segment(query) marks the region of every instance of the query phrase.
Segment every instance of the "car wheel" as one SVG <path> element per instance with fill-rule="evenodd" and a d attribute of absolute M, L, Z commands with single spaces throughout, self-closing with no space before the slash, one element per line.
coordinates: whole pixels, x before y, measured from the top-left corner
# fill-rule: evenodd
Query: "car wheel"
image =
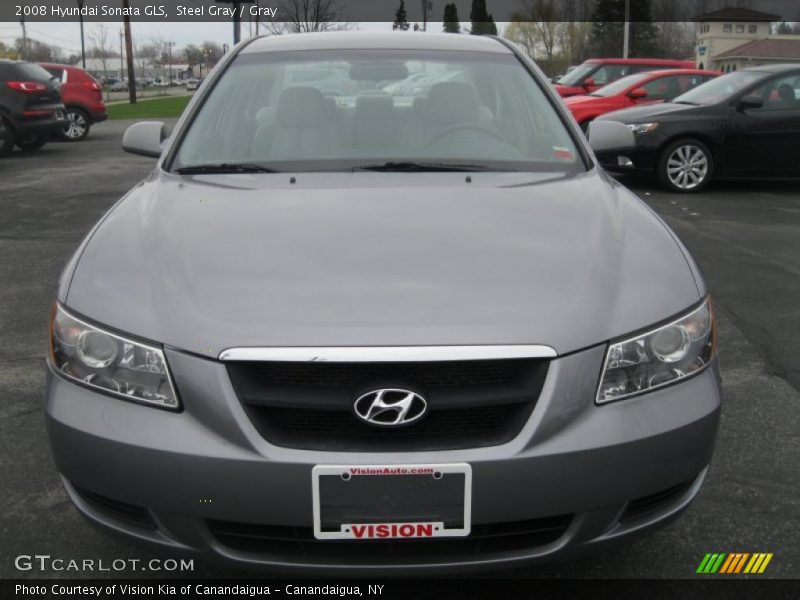
<path fill-rule="evenodd" d="M 31 152 L 36 151 L 43 147 L 47 143 L 48 139 L 46 136 L 33 136 L 31 137 L 17 140 L 16 144 L 23 152 Z"/>
<path fill-rule="evenodd" d="M 0 118 L 0 157 L 5 157 L 11 154 L 15 145 L 15 139 L 14 134 L 9 125 L 5 122 L 3 118 Z"/>
<path fill-rule="evenodd" d="M 702 142 L 692 139 L 683 139 L 672 143 L 661 154 L 657 168 L 657 175 L 661 185 L 670 191 L 684 193 L 691 193 L 700 191 L 707 185 L 711 178 L 713 171 L 713 158 L 709 149 Z"/>
<path fill-rule="evenodd" d="M 80 141 L 84 139 L 88 136 L 91 127 L 90 120 L 87 113 L 79 108 L 71 107 L 66 110 L 66 117 L 68 122 L 63 129 L 60 137 L 66 141 Z"/>

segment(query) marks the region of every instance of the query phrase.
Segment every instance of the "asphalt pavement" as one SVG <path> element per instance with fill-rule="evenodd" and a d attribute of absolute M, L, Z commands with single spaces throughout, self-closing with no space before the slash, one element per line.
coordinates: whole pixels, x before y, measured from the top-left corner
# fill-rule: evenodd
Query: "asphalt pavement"
<path fill-rule="evenodd" d="M 696 256 L 707 277 L 719 311 L 720 351 L 725 401 L 716 454 L 707 480 L 697 500 L 681 518 L 650 536 L 608 554 L 511 573 L 530 577 L 673 578 L 691 577 L 706 552 L 774 552 L 774 557 L 763 577 L 800 577 L 800 350 L 800 184 L 722 182 L 695 196 L 664 193 L 647 180 L 623 179 L 670 224 Z M 116 121 L 98 125 L 86 141 L 78 144 L 52 143 L 33 156 L 19 153 L 0 161 L 0 502 L 0 577 L 149 576 L 139 572 L 92 573 L 17 571 L 13 559 L 20 554 L 48 554 L 54 557 L 89 559 L 150 558 L 156 554 L 100 533 L 86 523 L 66 499 L 49 452 L 42 409 L 48 313 L 61 269 L 93 224 L 123 194 L 152 168 L 153 160 L 122 153 L 120 139 L 128 122 Z M 194 576 L 242 575 L 196 558 Z"/>

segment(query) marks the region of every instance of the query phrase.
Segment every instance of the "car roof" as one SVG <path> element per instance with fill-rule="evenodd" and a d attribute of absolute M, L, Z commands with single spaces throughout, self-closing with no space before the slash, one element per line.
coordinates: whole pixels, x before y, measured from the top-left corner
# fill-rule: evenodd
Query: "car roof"
<path fill-rule="evenodd" d="M 257 38 L 248 44 L 241 50 L 242 54 L 279 51 L 366 49 L 409 50 L 444 50 L 486 52 L 512 54 L 511 50 L 492 36 L 455 35 L 447 33 L 397 32 L 340 32 L 304 33 L 276 36 L 264 36 Z"/>
<path fill-rule="evenodd" d="M 742 71 L 757 71 L 773 73 L 777 73 L 795 70 L 800 70 L 800 64 L 794 63 L 796 64 L 780 64 L 764 65 L 749 67 L 739 70 Z"/>
<path fill-rule="evenodd" d="M 38 62 L 42 66 L 53 67 L 58 68 L 83 70 L 80 66 L 74 65 L 70 65 L 58 63 L 44 62 Z"/>
<path fill-rule="evenodd" d="M 641 73 L 634 73 L 654 78 L 663 76 L 674 75 L 720 75 L 721 71 L 701 69 L 686 69 L 674 68 L 672 69 L 662 69 L 650 71 L 646 71 Z"/>
<path fill-rule="evenodd" d="M 635 58 L 628 59 L 618 58 L 596 58 L 592 59 L 588 59 L 586 62 L 594 64 L 618 64 L 641 65 L 659 64 L 670 65 L 678 63 L 693 63 L 694 61 L 690 59 L 657 59 Z"/>

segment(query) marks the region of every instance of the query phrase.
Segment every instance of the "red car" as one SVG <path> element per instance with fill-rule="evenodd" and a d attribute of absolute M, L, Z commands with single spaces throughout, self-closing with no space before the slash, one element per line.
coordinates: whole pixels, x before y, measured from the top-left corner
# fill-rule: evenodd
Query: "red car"
<path fill-rule="evenodd" d="M 634 74 L 622 78 L 597 90 L 593 94 L 568 97 L 564 101 L 583 130 L 587 131 L 589 123 L 595 118 L 606 113 L 634 106 L 670 101 L 685 92 L 721 74 L 720 72 L 694 69 L 673 69 Z"/>
<path fill-rule="evenodd" d="M 39 64 L 61 82 L 61 96 L 66 109 L 67 123 L 60 134 L 62 138 L 68 141 L 79 141 L 85 139 L 89 132 L 92 125 L 107 119 L 106 108 L 102 98 L 102 89 L 100 85 L 92 76 L 82 69 L 74 66 L 44 63 Z"/>
<path fill-rule="evenodd" d="M 592 93 L 599 88 L 628 75 L 642 72 L 667 69 L 696 69 L 694 61 L 663 59 L 590 59 L 565 75 L 556 83 L 555 88 L 562 97 Z"/>

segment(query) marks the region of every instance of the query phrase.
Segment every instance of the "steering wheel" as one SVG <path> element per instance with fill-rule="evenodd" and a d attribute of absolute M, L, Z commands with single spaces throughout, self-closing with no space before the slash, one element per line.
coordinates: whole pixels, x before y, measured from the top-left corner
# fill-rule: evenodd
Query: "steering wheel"
<path fill-rule="evenodd" d="M 442 139 L 457 132 L 464 131 L 475 131 L 489 135 L 496 140 L 505 144 L 508 144 L 495 130 L 485 125 L 476 123 L 472 124 L 469 123 L 465 124 L 457 124 L 447 129 L 434 138 L 434 139 L 426 145 L 429 147 L 437 143 Z"/>

